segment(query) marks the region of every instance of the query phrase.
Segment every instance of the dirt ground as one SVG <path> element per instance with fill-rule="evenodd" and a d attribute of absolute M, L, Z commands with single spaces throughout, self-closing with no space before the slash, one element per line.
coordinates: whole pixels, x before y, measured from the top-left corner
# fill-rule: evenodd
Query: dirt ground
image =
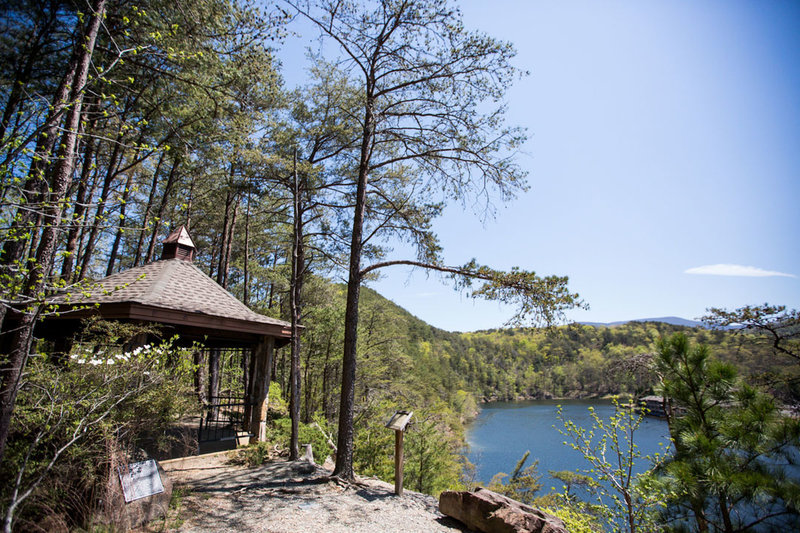
<path fill-rule="evenodd" d="M 177 490 L 184 494 L 178 507 L 164 522 L 152 523 L 145 531 L 218 532 L 245 531 L 279 533 L 369 533 L 470 532 L 462 524 L 439 513 L 436 498 L 407 490 L 401 497 L 394 495 L 394 486 L 379 480 L 359 478 L 358 483 L 347 485 L 330 480 L 330 471 L 302 460 L 293 462 L 277 461 L 253 468 L 231 463 L 227 452 L 161 463 Z"/>

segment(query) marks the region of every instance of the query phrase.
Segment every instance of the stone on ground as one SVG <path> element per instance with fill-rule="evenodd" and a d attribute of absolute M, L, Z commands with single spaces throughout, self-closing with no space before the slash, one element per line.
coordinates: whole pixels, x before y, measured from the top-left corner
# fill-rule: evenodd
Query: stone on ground
<path fill-rule="evenodd" d="M 440 495 L 439 506 L 440 512 L 463 523 L 468 527 L 484 533 L 567 533 L 567 529 L 560 519 L 517 501 L 484 488 L 479 487 L 474 492 L 462 491 L 445 491 Z"/>

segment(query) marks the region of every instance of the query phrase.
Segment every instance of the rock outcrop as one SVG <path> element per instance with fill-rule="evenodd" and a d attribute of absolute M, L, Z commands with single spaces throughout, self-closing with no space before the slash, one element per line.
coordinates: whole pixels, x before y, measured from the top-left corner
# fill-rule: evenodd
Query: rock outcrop
<path fill-rule="evenodd" d="M 463 523 L 469 528 L 486 533 L 568 533 L 566 528 L 560 519 L 512 499 L 484 488 L 479 487 L 474 492 L 460 491 L 445 491 L 440 495 L 439 506 L 440 512 Z"/>

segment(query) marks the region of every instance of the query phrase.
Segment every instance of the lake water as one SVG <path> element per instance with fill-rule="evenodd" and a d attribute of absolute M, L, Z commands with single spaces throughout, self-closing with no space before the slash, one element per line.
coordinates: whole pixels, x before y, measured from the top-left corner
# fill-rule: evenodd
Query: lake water
<path fill-rule="evenodd" d="M 591 427 L 593 421 L 587 407 L 594 407 L 596 413 L 606 419 L 614 413 L 614 407 L 610 401 L 590 400 L 535 400 L 537 401 L 499 402 L 482 405 L 482 411 L 474 422 L 467 428 L 468 458 L 476 466 L 478 480 L 485 484 L 498 472 L 511 473 L 525 451 L 531 451 L 526 467 L 534 460 L 539 459 L 538 471 L 543 485 L 539 495 L 550 493 L 554 487 L 556 491 L 561 492 L 563 484 L 547 475 L 548 470 L 579 470 L 591 468 L 589 464 L 580 453 L 563 444 L 567 438 L 556 430 L 564 426 L 557 418 L 557 406 L 562 405 L 564 419 L 571 419 L 577 425 L 587 429 Z M 662 451 L 669 442 L 667 425 L 664 420 L 646 417 L 635 434 L 635 441 L 643 455 Z M 637 470 L 643 471 L 650 465 L 643 459 Z"/>

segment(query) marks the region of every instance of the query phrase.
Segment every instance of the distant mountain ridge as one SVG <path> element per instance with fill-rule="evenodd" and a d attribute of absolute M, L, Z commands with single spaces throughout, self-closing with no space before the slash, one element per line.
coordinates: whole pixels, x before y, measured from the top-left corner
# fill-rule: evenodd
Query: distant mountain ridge
<path fill-rule="evenodd" d="M 595 322 L 579 322 L 580 324 L 601 327 L 610 327 L 623 325 L 632 322 L 660 322 L 678 326 L 693 327 L 691 328 L 697 327 L 709 329 L 707 325 L 702 322 L 673 316 L 666 317 L 645 318 L 611 322 L 607 323 Z"/>

